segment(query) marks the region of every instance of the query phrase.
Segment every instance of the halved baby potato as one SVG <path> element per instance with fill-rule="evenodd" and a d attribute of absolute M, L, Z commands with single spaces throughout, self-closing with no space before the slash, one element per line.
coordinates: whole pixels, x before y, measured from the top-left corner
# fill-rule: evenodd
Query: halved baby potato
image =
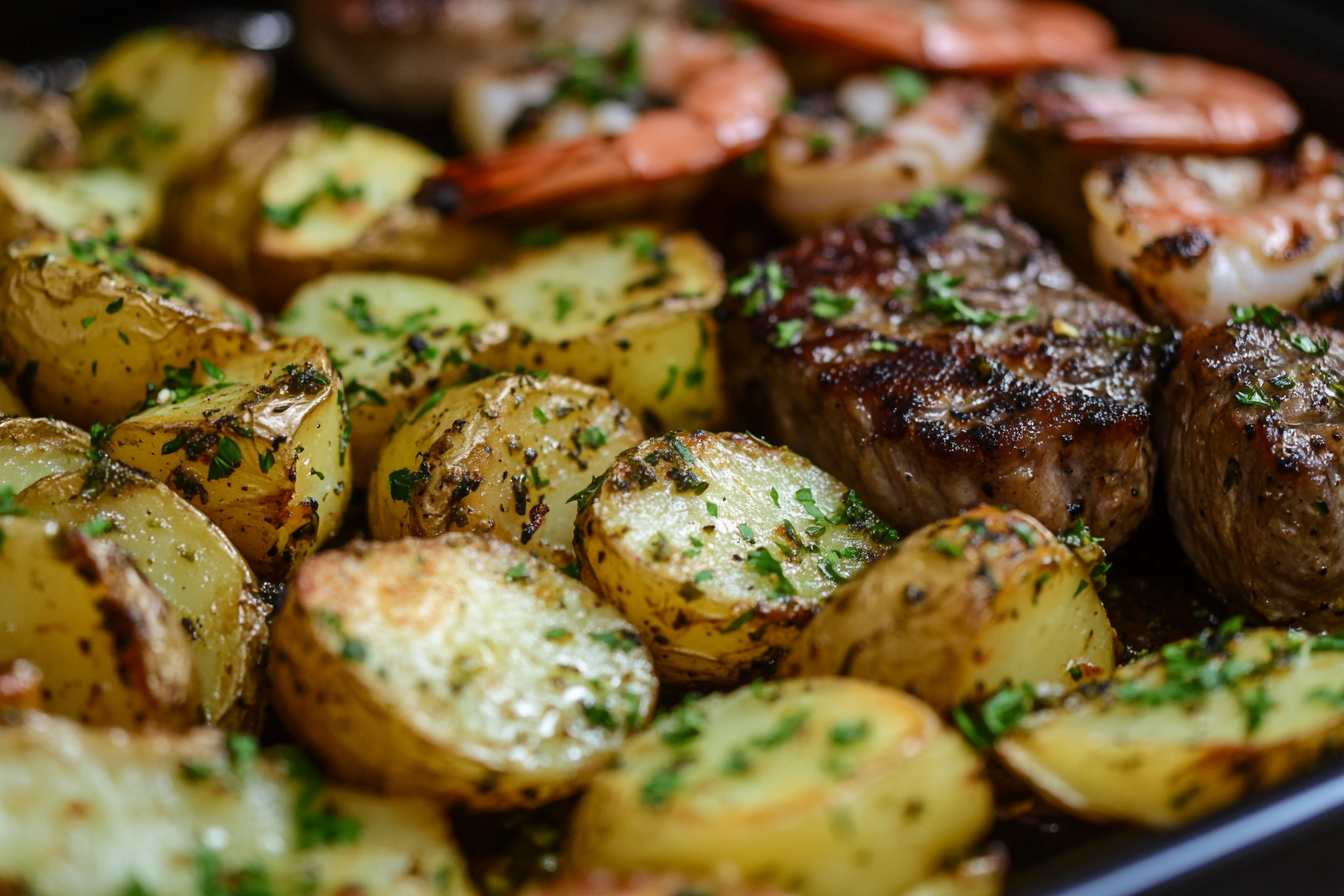
<path fill-rule="evenodd" d="M 466 369 L 467 333 L 491 319 L 491 314 L 478 297 L 468 291 L 433 278 L 386 272 L 347 272 L 329 274 L 305 285 L 294 295 L 272 328 L 284 337 L 313 336 L 322 342 L 342 378 L 351 422 L 350 448 L 355 482 L 361 488 L 367 483 L 381 449 L 396 421 L 420 407 L 438 388 L 462 379 Z"/>
<path fill-rule="evenodd" d="M 7 417 L 0 420 L 0 493 L 7 491 L 12 496 L 45 476 L 84 469 L 89 464 L 92 445 L 88 434 L 69 424 L 48 418 Z"/>
<path fill-rule="evenodd" d="M 270 68 L 260 54 L 227 49 L 185 31 L 152 30 L 125 37 L 95 61 L 74 97 L 75 112 L 82 133 L 87 164 L 112 166 L 144 173 L 150 180 L 162 184 L 206 166 L 233 139 L 260 118 L 270 89 Z"/>
<path fill-rule="evenodd" d="M 96 423 L 111 423 L 137 410 L 145 401 L 147 383 L 160 381 L 166 366 L 183 367 L 201 357 L 218 361 L 256 349 L 263 343 L 254 332 L 261 323 L 254 310 L 213 281 L 149 251 L 132 248 L 115 239 L 83 232 L 62 236 L 40 230 L 7 246 L 0 269 L 0 354 L 7 358 L 7 379 L 34 413 L 63 419 L 87 429 Z"/>
<path fill-rule="evenodd" d="M 56 170 L 74 167 L 80 160 L 80 135 L 71 113 L 71 105 L 68 99 L 55 91 L 42 89 L 41 85 L 5 63 L 0 61 L 0 165 L 45 170 Z"/>
<path fill-rule="evenodd" d="M 800 456 L 747 435 L 678 432 L 649 440 L 621 454 L 609 470 L 576 496 L 580 511 L 575 524 L 575 545 L 583 581 L 618 608 L 641 632 L 664 680 L 705 685 L 735 684 L 759 673 L 791 643 L 837 587 L 887 552 L 897 534 L 867 510 L 854 492 Z"/>
<path fill-rule="evenodd" d="M 13 503 L 36 518 L 74 526 L 92 537 L 106 539 L 122 548 L 174 609 L 177 623 L 189 636 L 199 682 L 202 720 L 208 723 L 233 728 L 259 725 L 261 670 L 268 634 L 266 620 L 269 610 L 259 596 L 256 580 L 237 550 L 213 524 L 165 486 L 135 470 L 102 456 L 83 470 L 46 476 L 21 492 Z"/>
<path fill-rule="evenodd" d="M 162 201 L 159 186 L 133 172 L 110 168 L 51 171 L 33 171 L 0 164 L 0 243 L 7 243 L 34 229 L 42 228 L 62 232 L 83 229 L 102 234 L 117 234 L 120 240 L 133 244 L 152 236 L 159 225 Z"/>
<path fill-rule="evenodd" d="M 255 739 L 202 728 L 185 734 L 132 733 L 84 728 L 56 717 L 30 712 L 0 718 L 0 842 L 0 886 L 39 896 L 146 893 L 309 894 L 323 896 L 361 892 L 410 896 L 471 896 L 473 890 L 440 809 L 427 801 L 381 798 L 327 785 L 305 756 L 285 747 L 259 754 Z"/>
<path fill-rule="evenodd" d="M 479 810 L 534 806 L 574 793 L 610 760 L 630 732 L 645 725 L 657 700 L 657 684 L 650 659 L 630 626 L 586 588 L 508 542 L 457 533 L 435 539 L 357 544 L 309 559 L 301 568 L 274 626 L 270 672 L 276 705 L 289 727 L 339 779 L 393 793 L 412 793 L 466 802 Z"/>
<path fill-rule="evenodd" d="M 391 269 L 442 277 L 460 277 L 485 262 L 502 256 L 509 248 L 504 232 L 494 225 L 451 218 L 412 202 L 424 179 L 441 165 L 443 160 L 422 145 L 392 132 L 331 117 L 268 124 L 242 137 L 211 171 L 173 193 L 164 226 L 171 249 L 270 309 L 279 309 L 301 284 L 331 270 Z"/>
<path fill-rule="evenodd" d="M 853 679 L 815 678 L 754 686 L 684 704 L 625 745 L 615 766 L 597 776 L 573 818 L 565 855 L 575 869 L 603 868 L 618 873 L 643 869 L 708 874 L 724 868 L 804 896 L 890 896 L 922 882 L 973 845 L 992 823 L 992 796 L 978 756 L 923 703 L 901 692 Z"/>
<path fill-rule="evenodd" d="M 1344 741 L 1344 639 L 1336 635 L 1314 637 L 1278 629 L 1235 630 L 1235 622 L 1219 632 L 1172 644 L 1119 670 L 1106 687 L 1070 698 L 1061 707 L 1034 712 L 995 746 L 998 757 L 1046 798 L 1072 814 L 1099 821 L 1123 821 L 1159 828 L 1181 825 L 1236 801 L 1251 789 L 1270 786 L 1306 768 Z"/>
<path fill-rule="evenodd" d="M 439 388 L 395 431 L 382 450 L 369 487 L 369 527 L 374 538 L 388 540 L 404 536 L 427 537 L 450 531 L 475 531 L 512 539 L 554 564 L 565 567 L 575 559 L 572 548 L 576 508 L 567 501 L 624 450 L 638 444 L 643 436 L 637 420 L 604 390 L 563 377 L 520 374 L 493 376 L 473 383 Z"/>
<path fill-rule="evenodd" d="M 1091 580 L 1096 558 L 1083 559 L 1033 518 L 1020 512 L 985 506 L 908 534 L 897 551 L 837 590 L 793 646 L 780 671 L 787 676 L 850 674 L 909 691 L 944 713 L 963 702 L 984 700 L 1007 682 L 1068 686 L 1109 676 L 1116 664 L 1113 631 Z"/>
<path fill-rule="evenodd" d="M 320 343 L 306 337 L 222 362 L 218 368 L 204 359 L 180 368 L 167 368 L 150 393 L 150 407 L 116 425 L 101 443 L 108 454 L 163 481 L 220 527 L 262 579 L 277 582 L 339 530 L 352 491 L 347 423 L 339 379 Z"/>
<path fill-rule="evenodd" d="M 185 729 L 199 720 L 200 702 L 190 640 L 169 604 L 117 545 L 29 516 L 0 516 L 0 620 L 0 664 L 24 659 L 43 671 L 44 706 L 50 711 L 88 724 L 132 729 L 148 726 Z"/>
<path fill-rule="evenodd" d="M 698 235 L 687 233 L 667 235 L 655 225 L 639 225 L 558 238 L 558 244 L 525 251 L 511 262 L 466 284 L 480 293 L 495 312 L 515 326 L 503 340 L 491 333 L 477 340 L 481 363 L 495 369 L 542 369 L 607 388 L 620 401 L 637 413 L 649 432 L 714 427 L 723 419 L 724 403 L 717 348 L 717 327 L 711 313 L 722 297 L 724 285 L 719 256 Z"/>

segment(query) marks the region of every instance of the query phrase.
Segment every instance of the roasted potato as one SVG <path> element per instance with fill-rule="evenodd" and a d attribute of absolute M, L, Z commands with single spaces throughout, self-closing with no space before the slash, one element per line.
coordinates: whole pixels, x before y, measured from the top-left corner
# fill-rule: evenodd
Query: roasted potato
<path fill-rule="evenodd" d="M 575 508 L 567 499 L 588 484 L 594 473 L 604 470 L 620 452 L 638 444 L 643 437 L 638 422 L 604 390 L 559 376 L 501 375 L 436 391 L 392 436 L 382 450 L 368 491 L 369 523 L 373 537 L 386 540 L 408 535 L 422 537 L 455 530 L 485 532 L 520 543 L 557 566 L 572 563 Z"/>
<path fill-rule="evenodd" d="M 266 622 L 268 608 L 259 596 L 256 580 L 238 552 L 212 523 L 163 485 L 132 469 L 102 456 L 82 471 L 46 476 L 18 494 L 14 505 L 37 518 L 76 526 L 84 533 L 119 545 L 171 605 L 182 629 L 189 635 L 200 688 L 202 718 L 207 723 L 230 727 L 248 727 L 259 722 L 261 670 L 268 634 Z"/>
<path fill-rule="evenodd" d="M 45 91 L 7 64 L 0 62 L 0 165 L 49 170 L 69 168 L 78 164 L 80 157 L 80 134 L 73 119 L 69 100 L 54 91 Z"/>
<path fill-rule="evenodd" d="M 339 530 L 352 491 L 347 422 L 339 379 L 319 342 L 306 337 L 214 366 L 205 361 L 165 372 L 164 386 L 151 394 L 150 407 L 118 424 L 105 438 L 102 446 L 112 457 L 147 472 L 167 484 L 221 528 L 260 577 L 269 581 L 284 581 L 291 569 Z"/>
<path fill-rule="evenodd" d="M 530 887 L 523 890 L 519 896 L 691 896 L 785 896 L 782 892 L 773 888 L 749 883 L 737 884 L 704 878 L 694 878 L 674 873 L 636 873 L 620 879 L 604 871 L 595 871 L 562 879 L 543 887 Z"/>
<path fill-rule="evenodd" d="M 440 277 L 461 277 L 482 263 L 504 256 L 510 243 L 497 225 L 453 219 L 411 201 L 425 176 L 437 168 L 441 160 L 425 148 L 397 134 L 331 117 L 321 119 L 275 122 L 244 135 L 208 173 L 171 192 L 165 214 L 165 244 L 174 255 L 200 267 L 267 308 L 278 310 L 301 284 L 331 270 L 389 269 Z"/>
<path fill-rule="evenodd" d="M 147 384 L 161 382 L 167 367 L 184 367 L 201 357 L 218 362 L 235 355 L 255 351 L 264 344 L 254 332 L 260 322 L 253 310 L 212 281 L 151 252 L 132 248 L 114 239 L 79 232 L 68 237 L 38 231 L 7 246 L 0 269 L 0 355 L 8 359 L 6 377 L 34 413 L 56 417 L 85 428 L 114 422 L 144 405 Z"/>
<path fill-rule="evenodd" d="M 925 705 L 904 693 L 853 679 L 817 678 L 754 686 L 684 704 L 623 747 L 617 764 L 599 775 L 577 808 L 566 849 L 567 860 L 575 869 L 604 868 L 617 873 L 642 869 L 705 873 L 726 868 L 804 896 L 889 896 L 919 883 L 974 844 L 992 823 L 992 797 L 977 755 Z"/>
<path fill-rule="evenodd" d="M 28 410 L 26 406 L 16 393 L 2 380 L 0 380 L 0 416 L 7 416 L 20 417 L 27 416 Z"/>
<path fill-rule="evenodd" d="M 0 164 L 0 244 L 5 244 L 37 228 L 63 232 L 82 228 L 101 234 L 115 234 L 127 243 L 137 243 L 154 234 L 160 220 L 162 200 L 157 186 L 135 173 L 109 168 L 43 172 L 20 169 Z"/>
<path fill-rule="evenodd" d="M 72 425 L 47 418 L 8 417 L 0 419 L 0 494 L 7 493 L 11 496 L 47 475 L 84 469 L 89 464 L 89 454 L 92 446 L 88 435 Z"/>
<path fill-rule="evenodd" d="M 142 172 L 156 183 L 165 183 L 204 167 L 235 138 L 259 119 L 270 90 L 270 69 L 262 55 L 225 49 L 187 32 L 156 30 L 137 33 L 120 41 L 96 61 L 74 96 L 75 112 L 83 137 L 87 164 L 106 165 Z"/>
<path fill-rule="evenodd" d="M 543 369 L 607 388 L 617 399 L 637 413 L 650 432 L 717 426 L 723 417 L 724 403 L 712 310 L 722 297 L 724 286 L 719 257 L 699 236 L 687 233 L 668 236 L 655 226 L 635 226 L 567 237 L 556 245 L 525 251 L 512 262 L 469 283 L 500 316 L 516 325 L 506 337 L 477 339 L 481 363 L 495 369 Z"/>
<path fill-rule="evenodd" d="M 887 551 L 897 534 L 868 511 L 852 491 L 804 458 L 746 435 L 682 432 L 648 440 L 618 457 L 609 470 L 578 495 L 575 543 L 583 581 L 618 608 L 640 631 L 664 680 L 707 685 L 734 684 L 756 674 L 793 641 L 838 585 Z"/>
<path fill-rule="evenodd" d="M 144 733 L 138 734 L 82 728 L 64 719 L 25 712 L 0 724 L 0 801 L 7 809 L 0 817 L 0 888 L 43 896 L 116 896 L 127 893 L 304 894 L 394 893 L 403 896 L 470 896 L 473 891 L 439 808 L 419 800 L 378 798 L 327 785 L 305 757 L 286 748 L 259 754 L 253 739 L 202 728 L 187 734 Z"/>
<path fill-rule="evenodd" d="M 1068 699 L 1062 707 L 1034 712 L 996 745 L 997 756 L 1045 797 L 1071 813 L 1095 820 L 1120 820 L 1153 827 L 1178 826 L 1234 802 L 1250 790 L 1280 782 L 1344 744 L 1344 639 L 1271 629 L 1238 631 L 1236 618 L 1218 631 L 1174 644 L 1120 669 L 1108 686 Z"/>
<path fill-rule="evenodd" d="M 181 729 L 198 722 L 200 702 L 190 640 L 169 604 L 117 545 L 31 517 L 0 516 L 0 620 L 0 662 L 29 661 L 44 671 L 45 708 L 88 724 L 136 728 L 148 725 Z"/>
<path fill-rule="evenodd" d="M 437 389 L 461 379 L 466 368 L 467 332 L 491 319 L 490 312 L 475 295 L 442 281 L 418 276 L 380 272 L 331 273 L 300 288 L 272 328 L 284 337 L 314 336 L 323 343 L 342 378 L 351 422 L 350 450 L 356 486 L 366 486 L 380 450 L 396 421 L 419 408 Z"/>
<path fill-rule="evenodd" d="M 1069 687 L 1110 675 L 1116 662 L 1112 628 L 1092 582 L 1097 556 L 1081 557 L 1033 518 L 1021 512 L 987 507 L 921 529 L 905 537 L 898 551 L 839 588 L 793 646 L 781 669 L 782 675 L 851 675 L 907 690 L 944 713 L 963 702 L 984 700 L 1008 681 Z"/>
<path fill-rule="evenodd" d="M 628 624 L 586 588 L 508 542 L 456 532 L 438 539 L 356 544 L 343 551 L 323 553 L 302 565 L 274 628 L 270 670 L 276 707 L 290 728 L 339 779 L 389 792 L 428 795 L 487 810 L 536 805 L 574 793 L 610 760 L 630 732 L 644 726 L 656 703 L 657 683 L 649 656 Z"/>

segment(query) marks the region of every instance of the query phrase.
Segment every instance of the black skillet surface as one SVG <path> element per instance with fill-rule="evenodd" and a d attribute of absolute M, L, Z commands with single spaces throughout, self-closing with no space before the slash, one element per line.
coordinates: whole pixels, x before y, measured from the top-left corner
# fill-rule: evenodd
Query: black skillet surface
<path fill-rule="evenodd" d="M 1004 814 L 991 837 L 1009 848 L 1013 866 L 1005 896 L 1344 896 L 1344 757 L 1181 831 L 1163 834 L 1096 827 L 1043 808 L 1002 775 Z M 1089 0 L 1115 23 L 1124 44 L 1169 52 L 1186 52 L 1249 68 L 1275 79 L 1301 103 L 1311 128 L 1344 143 L 1344 1 L 1321 0 Z M 0 58 L 19 65 L 34 64 L 42 75 L 59 84 L 72 70 L 50 61 L 92 56 L 128 30 L 166 23 L 204 26 L 222 38 L 268 50 L 285 43 L 287 18 L 263 15 L 278 4 L 245 0 L 221 4 L 186 0 L 147 0 L 110 4 L 105 0 L 0 0 Z M 1112 619 L 1128 651 L 1146 650 L 1218 622 L 1222 611 L 1176 548 L 1158 496 L 1153 516 L 1114 558 L 1113 581 L 1103 596 Z M 534 813 L 455 817 L 455 826 L 483 892 L 492 892 L 504 880 L 551 869 L 569 805 L 563 804 Z M 300 72 L 283 48 L 276 55 L 278 88 L 272 108 L 281 114 L 328 109 L 334 102 Z M 453 148 L 445 122 L 379 121 L 444 152 Z M 719 245 L 732 262 L 768 248 L 779 237 L 764 226 L 749 244 Z M 741 219 L 721 212 L 705 216 L 709 238 L 743 231 Z M 727 218 L 737 226 L 715 228 Z"/>

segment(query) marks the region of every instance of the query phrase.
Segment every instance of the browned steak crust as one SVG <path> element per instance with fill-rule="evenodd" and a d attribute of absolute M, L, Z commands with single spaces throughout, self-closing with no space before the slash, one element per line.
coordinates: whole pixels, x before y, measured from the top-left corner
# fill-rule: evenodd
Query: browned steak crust
<path fill-rule="evenodd" d="M 1252 607 L 1274 622 L 1291 622 L 1319 629 L 1337 628 L 1344 619 L 1344 428 L 1344 335 L 1269 309 L 1257 309 L 1254 320 L 1187 330 L 1158 411 L 1158 434 L 1164 457 L 1169 508 L 1178 538 L 1202 576 L 1235 605 Z"/>
<path fill-rule="evenodd" d="M 1170 332 L 1148 327 L 1129 311 L 1080 285 L 1036 233 L 999 205 L 969 212 L 959 200 L 946 197 L 932 204 L 918 203 L 883 217 L 832 228 L 771 256 L 736 282 L 723 309 L 725 362 L 743 408 L 778 438 L 855 488 L 874 509 L 906 531 L 986 502 L 1018 506 L 1058 532 L 1080 517 L 1112 548 L 1125 540 L 1147 513 L 1156 466 L 1147 399 L 1175 340 Z"/>

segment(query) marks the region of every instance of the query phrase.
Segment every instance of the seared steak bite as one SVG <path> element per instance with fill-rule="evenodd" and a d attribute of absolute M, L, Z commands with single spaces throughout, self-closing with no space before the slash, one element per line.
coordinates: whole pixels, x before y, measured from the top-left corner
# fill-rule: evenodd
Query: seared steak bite
<path fill-rule="evenodd" d="M 1239 309 L 1238 322 L 1188 329 L 1160 403 L 1158 430 L 1165 463 L 1169 507 L 1178 539 L 1203 577 L 1235 605 L 1252 608 L 1274 622 L 1334 629 L 1344 620 L 1344 474 L 1344 334 L 1304 322 L 1271 308 Z"/>
<path fill-rule="evenodd" d="M 1149 328 L 1128 310 L 1080 285 L 1036 233 L 998 205 L 978 209 L 975 202 L 943 197 L 935 201 L 917 201 L 876 218 L 826 230 L 768 258 L 735 282 L 721 316 L 725 322 L 725 362 L 744 409 L 757 412 L 771 434 L 854 487 L 875 511 L 907 531 L 986 502 L 1017 506 L 1058 532 L 1080 518 L 1112 548 L 1127 538 L 1147 512 L 1156 468 L 1148 397 L 1174 340 L 1170 331 Z"/>

